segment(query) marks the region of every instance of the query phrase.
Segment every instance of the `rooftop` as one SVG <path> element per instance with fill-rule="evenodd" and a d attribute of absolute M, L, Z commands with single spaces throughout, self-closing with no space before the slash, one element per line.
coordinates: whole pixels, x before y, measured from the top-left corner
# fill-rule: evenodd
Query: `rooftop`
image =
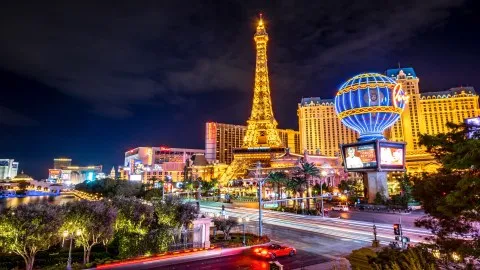
<path fill-rule="evenodd" d="M 411 67 L 407 67 L 403 68 L 391 69 L 386 70 L 386 76 L 394 78 L 396 78 L 401 71 L 408 77 L 412 77 L 415 78 L 417 77 L 415 72 L 413 68 Z"/>
<path fill-rule="evenodd" d="M 299 106 L 305 106 L 312 105 L 312 103 L 315 105 L 323 104 L 326 105 L 331 105 L 335 102 L 334 101 L 333 99 L 323 99 L 319 97 L 311 97 L 307 98 L 302 98 L 300 103 Z"/>
<path fill-rule="evenodd" d="M 462 94 L 462 91 L 464 94 L 471 95 L 477 95 L 476 91 L 475 91 L 474 87 L 468 86 L 465 87 L 457 87 L 451 88 L 447 90 L 442 91 L 428 92 L 421 93 L 422 98 L 423 97 L 433 97 L 433 96 L 437 97 L 441 97 L 450 95 L 450 96 Z"/>

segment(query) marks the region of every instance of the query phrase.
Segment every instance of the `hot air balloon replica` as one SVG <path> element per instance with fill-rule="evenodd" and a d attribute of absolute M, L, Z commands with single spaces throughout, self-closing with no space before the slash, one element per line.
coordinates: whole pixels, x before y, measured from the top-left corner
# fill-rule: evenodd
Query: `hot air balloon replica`
<path fill-rule="evenodd" d="M 344 125 L 359 133 L 358 143 L 346 144 L 342 145 L 342 153 L 345 169 L 350 172 L 362 172 L 368 175 L 366 196 L 371 203 L 378 192 L 388 198 L 387 177 L 387 171 L 405 171 L 405 143 L 387 141 L 384 135 L 386 130 L 398 121 L 408 101 L 408 97 L 400 84 L 393 79 L 378 73 L 365 73 L 354 76 L 341 85 L 335 97 L 335 112 Z"/>

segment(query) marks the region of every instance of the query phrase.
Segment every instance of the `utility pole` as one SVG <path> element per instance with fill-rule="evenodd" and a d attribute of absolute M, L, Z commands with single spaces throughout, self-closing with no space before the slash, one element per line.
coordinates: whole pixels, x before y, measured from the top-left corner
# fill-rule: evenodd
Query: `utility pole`
<path fill-rule="evenodd" d="M 263 212 L 262 214 L 262 186 L 265 180 L 266 179 L 261 179 L 261 174 L 260 176 L 261 169 L 261 165 L 260 160 L 257 164 L 256 172 L 256 176 L 258 184 L 259 189 L 258 187 L 259 197 L 258 195 L 259 201 L 259 236 L 260 238 L 263 234 L 262 219 Z"/>

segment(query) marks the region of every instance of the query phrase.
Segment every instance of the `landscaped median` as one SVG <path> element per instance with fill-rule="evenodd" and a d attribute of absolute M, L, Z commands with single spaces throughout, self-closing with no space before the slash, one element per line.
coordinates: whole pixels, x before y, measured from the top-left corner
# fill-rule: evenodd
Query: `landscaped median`
<path fill-rule="evenodd" d="M 163 253 L 149 256 L 145 256 L 119 261 L 106 262 L 103 264 L 94 266 L 90 269 L 119 269 L 136 268 L 140 265 L 151 264 L 155 264 L 155 266 L 163 266 L 207 259 L 219 257 L 238 255 L 254 246 L 250 246 L 231 248 L 222 248 L 213 246 L 209 248 L 201 248 L 170 252 Z M 258 246 L 262 246 L 270 243 L 266 243 L 261 245 L 255 245 Z"/>

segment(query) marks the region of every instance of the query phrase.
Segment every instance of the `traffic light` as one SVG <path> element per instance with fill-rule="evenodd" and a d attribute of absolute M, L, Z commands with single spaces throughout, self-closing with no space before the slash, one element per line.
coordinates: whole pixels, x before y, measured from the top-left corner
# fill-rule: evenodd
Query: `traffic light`
<path fill-rule="evenodd" d="M 394 235 L 401 235 L 401 225 L 399 224 L 394 224 L 393 227 L 394 231 Z"/>

